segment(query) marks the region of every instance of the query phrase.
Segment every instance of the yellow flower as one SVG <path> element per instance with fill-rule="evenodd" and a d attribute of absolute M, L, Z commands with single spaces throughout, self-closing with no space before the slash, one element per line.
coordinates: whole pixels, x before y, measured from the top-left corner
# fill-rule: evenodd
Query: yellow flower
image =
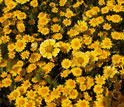
<path fill-rule="evenodd" d="M 64 59 L 61 63 L 62 67 L 66 69 L 68 69 L 71 65 L 71 61 L 68 59 Z"/>
<path fill-rule="evenodd" d="M 115 23 L 117 23 L 121 22 L 123 18 L 119 15 L 117 14 L 115 14 L 111 16 L 111 21 Z"/>
<path fill-rule="evenodd" d="M 2 58 L 0 58 L 0 67 L 6 67 L 7 65 L 7 60 L 6 60 Z"/>
<path fill-rule="evenodd" d="M 66 10 L 65 16 L 68 18 L 70 18 L 74 15 L 72 11 L 70 10 Z"/>
<path fill-rule="evenodd" d="M 73 4 L 73 8 L 76 8 L 80 6 L 80 2 L 75 2 L 77 3 Z"/>
<path fill-rule="evenodd" d="M 49 39 L 45 40 L 45 41 L 41 43 L 40 48 L 40 52 L 42 56 L 47 58 L 50 59 L 53 57 L 56 57 L 58 54 L 60 50 L 59 48 L 59 44 L 55 42 L 56 41 L 52 39 Z"/>
<path fill-rule="evenodd" d="M 51 95 L 49 95 L 45 97 L 45 102 L 49 103 L 53 101 L 53 96 Z M 50 105 L 50 107 L 51 107 L 51 106 Z"/>
<path fill-rule="evenodd" d="M 105 84 L 105 78 L 103 76 L 97 75 L 99 76 L 95 76 L 95 81 L 98 85 L 99 83 L 100 85 Z"/>
<path fill-rule="evenodd" d="M 54 7 L 57 5 L 53 2 L 50 2 L 49 6 Z"/>
<path fill-rule="evenodd" d="M 92 37 L 88 36 L 84 36 L 84 41 L 85 45 L 90 45 L 92 42 Z"/>
<path fill-rule="evenodd" d="M 88 51 L 90 52 L 86 52 L 89 58 L 89 61 L 93 62 L 98 61 L 97 53 L 94 51 Z"/>
<path fill-rule="evenodd" d="M 13 69 L 9 72 L 14 76 L 16 76 L 17 74 L 21 74 L 20 73 L 22 69 L 23 68 L 17 65 L 15 65 L 11 68 Z"/>
<path fill-rule="evenodd" d="M 4 34 L 9 34 L 13 31 L 8 27 L 4 27 L 3 30 Z"/>
<path fill-rule="evenodd" d="M 82 73 L 82 69 L 81 68 L 75 67 L 76 68 L 72 68 L 71 71 L 72 72 L 74 76 L 80 76 Z"/>
<path fill-rule="evenodd" d="M 46 13 L 40 12 L 38 16 L 38 18 L 46 17 L 48 15 Z"/>
<path fill-rule="evenodd" d="M 74 89 L 76 86 L 76 82 L 74 80 L 70 79 L 66 80 L 66 84 L 65 82 L 67 88 L 72 89 Z"/>
<path fill-rule="evenodd" d="M 105 107 L 105 103 L 103 99 L 99 99 L 99 100 L 95 102 L 95 107 Z"/>
<path fill-rule="evenodd" d="M 88 10 L 87 12 L 86 10 L 86 16 L 90 18 L 93 16 L 93 11 L 92 10 Z"/>
<path fill-rule="evenodd" d="M 122 5 L 118 4 L 116 4 L 115 6 L 114 4 L 113 11 L 117 12 L 117 13 L 122 11 L 123 7 Z"/>
<path fill-rule="evenodd" d="M 89 24 L 94 27 L 98 26 L 98 22 L 97 18 L 92 18 L 91 20 L 90 18 Z"/>
<path fill-rule="evenodd" d="M 26 44 L 24 40 L 17 40 L 17 42 L 15 44 L 15 48 L 17 52 L 20 52 L 24 50 L 26 46 Z"/>
<path fill-rule="evenodd" d="M 15 47 L 14 43 L 8 43 L 8 47 L 7 47 L 10 53 L 11 52 L 15 49 Z"/>
<path fill-rule="evenodd" d="M 61 77 L 62 77 L 66 78 L 71 72 L 67 69 L 65 70 L 61 73 Z"/>
<path fill-rule="evenodd" d="M 29 50 L 33 51 L 36 51 L 38 47 L 38 43 L 37 42 L 33 42 L 32 44 L 31 42 L 31 49 Z"/>
<path fill-rule="evenodd" d="M 94 84 L 94 79 L 90 77 L 87 76 L 86 79 L 86 83 L 87 89 L 90 89 Z"/>
<path fill-rule="evenodd" d="M 76 104 L 76 107 L 90 107 L 89 104 L 89 102 L 88 101 L 79 99 Z"/>
<path fill-rule="evenodd" d="M 55 24 L 51 26 L 51 30 L 54 32 L 59 32 L 61 27 L 59 24 Z"/>
<path fill-rule="evenodd" d="M 60 16 L 64 16 L 66 14 L 62 11 L 60 11 Z"/>
<path fill-rule="evenodd" d="M 99 0 L 98 4 L 100 5 L 104 5 L 105 3 L 105 1 L 103 0 Z"/>
<path fill-rule="evenodd" d="M 71 24 L 71 20 L 69 19 L 65 19 L 64 18 L 63 23 L 65 26 L 69 26 Z"/>
<path fill-rule="evenodd" d="M 61 43 L 63 44 L 59 47 L 61 47 L 61 51 L 65 53 L 68 53 L 70 51 L 71 47 L 69 43 Z"/>
<path fill-rule="evenodd" d="M 3 1 L 4 0 L 0 0 L 0 5 Z"/>
<path fill-rule="evenodd" d="M 29 80 L 25 80 L 24 82 L 23 80 L 22 88 L 28 89 L 31 85 L 30 81 Z"/>
<path fill-rule="evenodd" d="M 8 53 L 8 57 L 11 59 L 13 59 L 15 56 L 16 52 L 12 51 Z"/>
<path fill-rule="evenodd" d="M 55 23 L 59 21 L 60 20 L 56 17 L 55 17 L 51 19 L 53 20 L 52 21 Z"/>
<path fill-rule="evenodd" d="M 85 91 L 87 88 L 85 84 L 80 84 L 79 87 L 81 91 Z"/>
<path fill-rule="evenodd" d="M 107 38 L 105 38 L 102 42 L 101 46 L 102 44 L 102 48 L 110 49 L 112 46 L 112 44 L 111 39 Z"/>
<path fill-rule="evenodd" d="M 16 65 L 20 67 L 23 67 L 24 63 L 22 60 L 18 60 Z"/>
<path fill-rule="evenodd" d="M 74 38 L 73 40 L 72 38 L 71 45 L 72 49 L 77 50 L 81 48 L 81 43 L 80 39 L 76 38 Z"/>
<path fill-rule="evenodd" d="M 34 63 L 40 60 L 41 56 L 39 53 L 32 53 L 30 58 L 29 61 L 29 62 Z"/>
<path fill-rule="evenodd" d="M 80 32 L 83 32 L 87 30 L 88 28 L 87 23 L 85 21 L 79 20 L 78 21 L 76 26 L 75 24 L 75 29 Z"/>
<path fill-rule="evenodd" d="M 86 77 L 80 76 L 82 77 L 78 77 L 76 78 L 76 82 L 80 84 L 84 84 L 86 79 L 84 78 Z"/>
<path fill-rule="evenodd" d="M 102 24 L 104 22 L 104 18 L 102 16 L 98 16 L 100 17 L 96 17 L 98 18 L 96 19 L 98 24 Z"/>
<path fill-rule="evenodd" d="M 16 99 L 16 106 L 19 107 L 25 107 L 27 103 L 27 98 L 25 98 L 22 96 L 18 97 Z"/>
<path fill-rule="evenodd" d="M 47 106 L 45 107 L 56 107 L 56 104 L 52 102 L 51 103 L 47 103 Z"/>
<path fill-rule="evenodd" d="M 78 91 L 75 89 L 71 91 L 70 90 L 69 98 L 74 99 L 76 99 L 78 95 Z"/>
<path fill-rule="evenodd" d="M 35 107 L 35 101 L 33 100 L 28 99 L 26 107 Z"/>
<path fill-rule="evenodd" d="M 47 20 L 49 19 L 45 17 L 41 17 L 41 19 L 40 17 L 38 23 L 43 26 L 44 25 L 46 25 L 49 21 Z"/>
<path fill-rule="evenodd" d="M 65 107 L 72 107 L 71 103 L 72 105 L 72 101 L 68 98 L 64 98 L 66 99 L 62 99 L 62 105 L 60 106 Z"/>
<path fill-rule="evenodd" d="M 36 69 L 37 68 L 36 64 L 29 64 L 27 68 L 27 72 L 29 73 Z"/>
<path fill-rule="evenodd" d="M 18 90 L 15 90 L 11 92 L 10 95 L 12 98 L 13 96 L 13 100 L 17 98 L 18 96 L 19 98 L 21 94 L 20 93 Z"/>
<path fill-rule="evenodd" d="M 26 93 L 27 89 L 27 87 L 20 86 L 18 88 L 17 86 L 17 90 L 21 93 L 19 94 L 23 94 Z"/>
<path fill-rule="evenodd" d="M 84 97 L 87 101 L 91 101 L 92 100 L 92 96 L 91 98 L 88 92 L 84 92 Z"/>
<path fill-rule="evenodd" d="M 104 14 L 108 13 L 109 12 L 109 8 L 107 6 L 102 8 L 101 9 L 101 13 Z"/>
<path fill-rule="evenodd" d="M 67 0 L 59 0 L 59 4 L 60 6 L 64 6 L 66 4 Z"/>
<path fill-rule="evenodd" d="M 0 76 L 3 78 L 5 78 L 7 76 L 7 72 L 2 72 Z"/>
<path fill-rule="evenodd" d="M 112 56 L 112 63 L 117 64 L 121 62 L 121 58 L 122 58 L 120 55 L 116 54 Z"/>
<path fill-rule="evenodd" d="M 10 10 L 15 8 L 17 4 L 17 3 L 11 0 L 11 2 L 10 0 L 7 4 L 7 8 L 10 9 Z"/>
<path fill-rule="evenodd" d="M 51 95 L 53 98 L 54 99 L 58 99 L 60 96 L 60 91 L 58 91 L 58 90 L 54 88 L 51 93 Z"/>
<path fill-rule="evenodd" d="M 53 7 L 51 11 L 54 13 L 57 13 L 58 12 L 58 8 L 57 7 Z"/>
<path fill-rule="evenodd" d="M 36 0 L 32 0 L 30 3 L 31 6 L 33 7 L 37 7 L 38 5 L 38 1 Z"/>
<path fill-rule="evenodd" d="M 19 14 L 17 14 L 17 17 L 19 20 L 26 19 L 27 16 L 26 15 L 24 12 L 19 12 Z"/>
<path fill-rule="evenodd" d="M 95 85 L 93 89 L 96 94 L 99 94 L 103 92 L 103 90 L 102 85 Z"/>
<path fill-rule="evenodd" d="M 103 75 L 106 79 L 110 78 L 114 78 L 112 77 L 117 73 L 117 69 L 114 67 L 109 66 L 105 66 L 103 72 L 104 74 Z"/>
<path fill-rule="evenodd" d="M 5 35 L 0 37 L 2 38 L 1 39 L 3 43 L 5 43 L 9 42 L 10 39 L 9 36 Z"/>
<path fill-rule="evenodd" d="M 111 33 L 112 38 L 116 40 L 118 40 L 122 37 L 121 36 L 120 32 L 117 32 L 115 31 Z"/>
<path fill-rule="evenodd" d="M 88 55 L 87 57 L 86 53 L 80 52 L 76 52 L 78 53 L 74 54 L 74 57 L 75 65 L 79 66 L 83 66 L 84 67 L 88 64 L 89 60 Z"/>
<path fill-rule="evenodd" d="M 22 39 L 22 35 L 18 34 L 18 36 L 17 34 L 15 39 L 17 40 Z"/>
<path fill-rule="evenodd" d="M 43 35 L 47 35 L 49 32 L 49 28 L 45 27 L 43 29 L 42 27 L 40 31 Z"/>
<path fill-rule="evenodd" d="M 35 99 L 36 95 L 36 91 L 30 90 L 29 92 L 28 90 L 26 96 L 31 99 Z"/>
<path fill-rule="evenodd" d="M 23 4 L 29 2 L 31 0 L 16 0 L 17 3 Z"/>
<path fill-rule="evenodd" d="M 124 4 L 124 1 L 122 0 L 117 0 L 118 4 Z"/>
<path fill-rule="evenodd" d="M 51 36 L 53 37 L 51 38 L 59 40 L 63 38 L 61 37 L 63 37 L 61 33 L 57 33 Z"/>
<path fill-rule="evenodd" d="M 112 29 L 111 28 L 111 24 L 106 23 L 103 25 L 103 29 L 108 30 Z"/>
<path fill-rule="evenodd" d="M 6 87 L 7 87 L 11 85 L 12 81 L 10 78 L 6 78 L 2 80 L 2 84 L 4 85 L 1 86 Z"/>
<path fill-rule="evenodd" d="M 46 87 L 42 86 L 43 87 L 40 87 L 38 91 L 39 95 L 43 96 L 41 97 L 47 97 L 45 96 L 49 95 L 49 89 L 46 85 Z"/>
<path fill-rule="evenodd" d="M 67 33 L 71 38 L 74 37 L 80 33 L 78 32 L 74 29 L 70 29 Z"/>
<path fill-rule="evenodd" d="M 23 51 L 21 54 L 21 57 L 23 60 L 28 59 L 30 53 L 28 52 L 30 51 L 25 50 L 27 51 Z"/>
<path fill-rule="evenodd" d="M 22 23 L 17 23 L 17 28 L 19 32 L 24 32 L 25 30 L 25 25 Z"/>

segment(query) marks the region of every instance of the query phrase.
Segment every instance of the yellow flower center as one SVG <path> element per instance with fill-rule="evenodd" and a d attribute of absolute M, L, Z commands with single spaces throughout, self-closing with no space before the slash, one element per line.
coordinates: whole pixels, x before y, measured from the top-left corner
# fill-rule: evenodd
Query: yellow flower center
<path fill-rule="evenodd" d="M 48 45 L 46 48 L 46 50 L 48 53 L 52 53 L 53 49 L 53 46 L 52 45 Z"/>
<path fill-rule="evenodd" d="M 19 42 L 18 45 L 20 47 L 24 46 L 23 45 L 23 42 Z"/>
<path fill-rule="evenodd" d="M 83 64 L 84 60 L 82 57 L 78 57 L 77 60 L 77 62 L 81 64 L 82 62 Z"/>
<path fill-rule="evenodd" d="M 25 103 L 25 101 L 24 100 L 20 100 L 19 103 L 19 105 L 24 105 Z"/>
<path fill-rule="evenodd" d="M 42 89 L 42 93 L 45 94 L 47 93 L 47 89 Z"/>

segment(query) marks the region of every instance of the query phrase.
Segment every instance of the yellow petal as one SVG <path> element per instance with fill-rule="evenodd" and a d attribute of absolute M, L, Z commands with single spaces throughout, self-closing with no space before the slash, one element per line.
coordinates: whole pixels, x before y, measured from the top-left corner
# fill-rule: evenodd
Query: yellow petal
<path fill-rule="evenodd" d="M 48 59 L 52 58 L 52 54 L 50 53 L 48 53 L 47 56 Z"/>

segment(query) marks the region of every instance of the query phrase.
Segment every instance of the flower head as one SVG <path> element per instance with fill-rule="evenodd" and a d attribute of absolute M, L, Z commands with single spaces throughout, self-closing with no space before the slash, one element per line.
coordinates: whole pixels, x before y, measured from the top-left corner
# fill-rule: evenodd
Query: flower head
<path fill-rule="evenodd" d="M 56 57 L 58 54 L 60 50 L 59 48 L 59 44 L 54 41 L 56 40 L 50 39 L 46 40 L 45 41 L 41 43 L 40 48 L 40 52 L 42 56 L 48 58 L 49 59 L 53 57 Z"/>

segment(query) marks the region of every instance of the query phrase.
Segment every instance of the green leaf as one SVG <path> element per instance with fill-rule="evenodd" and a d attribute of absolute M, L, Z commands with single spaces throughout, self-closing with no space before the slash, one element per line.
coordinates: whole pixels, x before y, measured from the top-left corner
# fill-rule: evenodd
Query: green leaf
<path fill-rule="evenodd" d="M 0 67 L 0 73 L 2 73 L 4 71 L 2 67 Z"/>
<path fill-rule="evenodd" d="M 45 72 L 41 69 L 40 68 L 39 72 L 42 77 L 43 77 Z"/>
<path fill-rule="evenodd" d="M 40 73 L 37 73 L 36 76 L 37 81 L 40 82 L 42 78 L 41 77 Z"/>
<path fill-rule="evenodd" d="M 47 83 L 50 84 L 52 83 L 52 79 L 50 77 L 46 79 Z"/>
<path fill-rule="evenodd" d="M 56 88 L 58 84 L 58 82 L 56 81 L 54 81 L 53 86 L 54 87 Z"/>
<path fill-rule="evenodd" d="M 11 84 L 10 89 L 10 91 L 13 91 L 14 89 L 14 84 Z"/>
<path fill-rule="evenodd" d="M 100 41 L 104 40 L 104 36 L 101 36 L 100 39 Z"/>
<path fill-rule="evenodd" d="M 12 64 L 9 60 L 7 63 L 7 67 L 10 69 L 12 69 Z"/>

